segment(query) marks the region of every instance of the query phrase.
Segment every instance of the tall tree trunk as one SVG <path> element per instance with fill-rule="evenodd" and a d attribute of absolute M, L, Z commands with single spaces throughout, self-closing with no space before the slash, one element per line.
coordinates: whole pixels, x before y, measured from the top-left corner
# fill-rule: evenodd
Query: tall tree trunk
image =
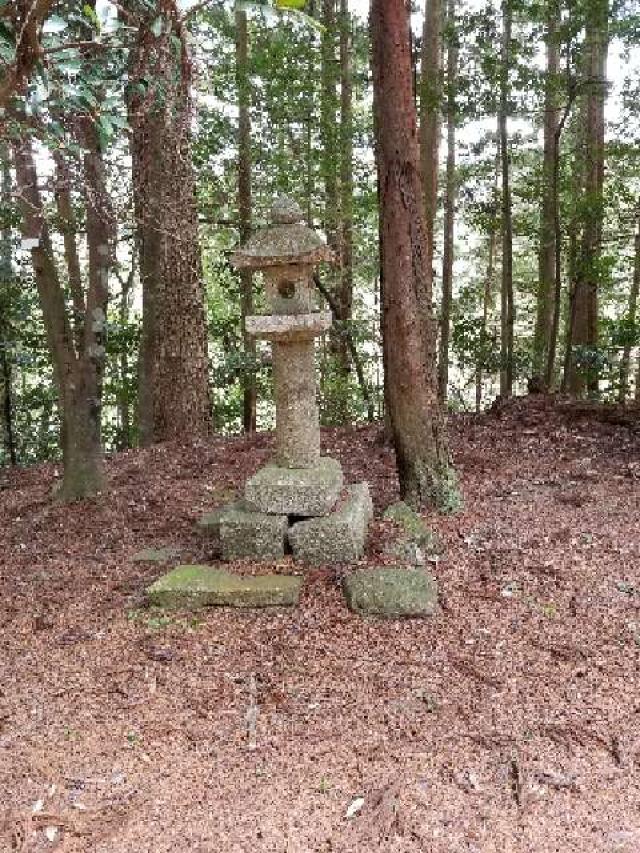
<path fill-rule="evenodd" d="M 207 334 L 191 139 L 191 66 L 184 29 L 175 0 L 160 0 L 153 12 L 140 23 L 130 65 L 129 114 L 133 132 L 132 153 L 136 218 L 140 251 L 140 267 L 143 290 L 143 321 L 140 370 L 140 425 L 142 442 L 169 440 L 188 441 L 207 435 L 210 421 L 208 380 Z M 157 37 L 151 27 L 159 15 L 165 24 Z"/>
<path fill-rule="evenodd" d="M 500 83 L 500 99 L 498 117 L 498 130 L 500 143 L 502 186 L 501 206 L 502 220 L 502 266 L 501 289 L 501 354 L 500 393 L 502 397 L 510 397 L 513 392 L 513 351 L 514 329 L 513 258 L 513 240 L 512 203 L 510 181 L 511 158 L 508 134 L 509 97 L 509 72 L 511 61 L 512 15 L 511 0 L 502 0 L 502 37 Z"/>
<path fill-rule="evenodd" d="M 537 389 L 548 388 L 547 380 L 554 329 L 556 282 L 556 219 L 558 203 L 557 190 L 558 140 L 558 129 L 560 119 L 557 94 L 560 51 L 558 37 L 559 8 L 557 0 L 547 0 L 545 101 L 544 116 L 544 146 L 542 184 L 540 239 L 539 252 L 539 275 L 534 343 L 532 380 Z"/>
<path fill-rule="evenodd" d="M 587 9 L 584 48 L 585 52 L 584 71 L 585 75 L 584 182 L 582 204 L 582 232 L 580 241 L 572 308 L 571 345 L 568 361 L 567 390 L 574 396 L 582 396 L 586 391 L 595 396 L 598 391 L 598 369 L 594 365 L 586 369 L 579 364 L 581 353 L 595 353 L 598 343 L 598 291 L 602 275 L 601 265 L 604 201 L 603 197 L 605 142 L 605 124 L 604 109 L 606 93 L 606 63 L 608 48 L 608 0 L 594 0 Z"/>
<path fill-rule="evenodd" d="M 637 213 L 636 228 L 634 243 L 634 262 L 633 277 L 629 297 L 628 309 L 626 317 L 629 329 L 635 329 L 637 317 L 637 307 L 640 290 L 640 206 Z M 620 403 L 624 403 L 629 393 L 629 376 L 631 349 L 631 340 L 625 340 L 620 366 L 619 389 L 618 399 Z"/>
<path fill-rule="evenodd" d="M 17 459 L 13 425 L 13 375 L 10 351 L 10 342 L 12 337 L 8 313 L 2 310 L 4 305 L 8 309 L 12 289 L 13 277 L 11 231 L 11 226 L 8 217 L 3 219 L 0 235 L 0 287 L 4 287 L 7 292 L 0 294 L 0 379 L 2 390 L 2 402 L 0 410 L 0 418 L 2 422 L 2 441 L 5 453 L 11 465 L 16 465 Z M 0 158 L 2 173 L 1 195 L 3 207 L 7 213 L 12 207 L 12 192 L 9 153 L 5 146 L 0 146 Z"/>
<path fill-rule="evenodd" d="M 238 125 L 238 201 L 240 242 L 244 243 L 249 238 L 251 231 L 252 205 L 251 190 L 251 95 L 248 58 L 248 29 L 246 12 L 237 10 L 235 14 L 236 32 L 236 80 L 239 110 Z M 240 271 L 241 287 L 241 314 L 244 350 L 247 363 L 243 372 L 243 427 L 245 432 L 250 433 L 256 431 L 256 384 L 254 368 L 256 352 L 255 339 L 246 333 L 245 322 L 246 317 L 253 313 L 253 289 L 252 274 L 250 270 L 244 268 Z"/>
<path fill-rule="evenodd" d="M 439 157 L 439 148 L 441 129 L 442 75 L 441 58 L 442 24 L 443 11 L 442 0 L 427 0 L 424 19 L 421 58 L 420 99 L 420 159 L 422 174 L 425 209 L 425 224 L 428 254 L 425 262 L 433 268 L 434 240 L 434 232 L 437 204 Z"/>
<path fill-rule="evenodd" d="M 457 37 L 455 29 L 455 0 L 447 0 L 447 31 L 448 35 L 447 56 L 447 148 L 443 261 L 442 288 L 442 301 L 440 323 L 440 335 L 438 369 L 438 393 L 440 401 L 445 402 L 447 395 L 449 368 L 449 350 L 453 277 L 455 208 L 456 190 L 456 96 L 457 74 Z"/>
<path fill-rule="evenodd" d="M 458 506 L 459 496 L 455 475 L 450 465 L 443 415 L 437 399 L 436 348 L 436 323 L 432 306 L 432 271 L 426 263 L 428 251 L 420 170 L 415 107 L 412 95 L 408 9 L 403 0 L 371 0 L 372 60 L 378 155 L 384 308 L 383 314 L 389 404 L 402 498 L 416 507 L 428 505 L 451 511 Z"/>
<path fill-rule="evenodd" d="M 352 24 L 348 0 L 340 0 L 339 41 L 340 63 L 340 252 L 340 275 L 339 302 L 340 318 L 344 325 L 343 336 L 340 342 L 339 362 L 344 373 L 348 373 L 350 364 L 348 340 L 351 336 L 347 327 L 352 318 L 353 286 L 353 145 L 352 74 Z"/>

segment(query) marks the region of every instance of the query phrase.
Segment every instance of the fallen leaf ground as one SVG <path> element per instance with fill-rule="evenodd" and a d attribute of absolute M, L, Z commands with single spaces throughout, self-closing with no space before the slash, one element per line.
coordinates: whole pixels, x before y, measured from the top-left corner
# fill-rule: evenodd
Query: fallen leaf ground
<path fill-rule="evenodd" d="M 451 420 L 452 445 L 464 492 L 465 511 L 452 518 L 426 516 L 447 547 L 436 568 L 441 608 L 434 619 L 387 622 L 362 620 L 345 609 L 336 569 L 309 570 L 300 607 L 280 612 L 209 611 L 199 614 L 161 614 L 145 610 L 142 591 L 163 569 L 131 558 L 144 547 L 176 546 L 184 561 L 211 561 L 210 546 L 200 540 L 193 524 L 202 512 L 230 499 L 270 452 L 270 437 L 215 439 L 205 445 L 123 453 L 109 461 L 110 492 L 98 501 L 59 507 L 49 497 L 57 473 L 52 465 L 0 474 L 0 677 L 0 850 L 54 850 L 117 853 L 378 851 L 464 853 L 640 852 L 640 436 L 630 428 L 571 416 L 569 409 L 545 400 L 514 404 L 496 413 Z M 326 431 L 325 449 L 340 458 L 349 479 L 369 479 L 378 512 L 398 495 L 392 456 L 376 428 Z M 367 561 L 374 561 L 392 530 L 379 520 L 373 526 Z M 257 704 L 254 750 L 247 737 L 251 706 Z M 365 798 L 359 814 L 347 821 L 346 810 L 357 797 Z M 274 566 L 244 566 L 245 571 L 274 571 Z M 275 570 L 292 571 L 287 559 Z"/>

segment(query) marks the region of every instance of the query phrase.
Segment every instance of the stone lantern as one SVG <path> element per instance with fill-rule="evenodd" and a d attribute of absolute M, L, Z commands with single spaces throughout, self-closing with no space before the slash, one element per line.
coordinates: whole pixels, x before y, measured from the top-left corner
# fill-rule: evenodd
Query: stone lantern
<path fill-rule="evenodd" d="M 289 549 L 296 556 L 313 563 L 353 561 L 361 555 L 372 508 L 367 484 L 363 483 L 345 488 L 341 466 L 335 459 L 321 456 L 314 348 L 314 339 L 327 331 L 332 325 L 331 312 L 317 309 L 313 272 L 320 262 L 335 262 L 334 254 L 316 233 L 303 223 L 302 211 L 296 201 L 281 196 L 274 201 L 270 214 L 271 224 L 254 235 L 231 258 L 234 267 L 263 273 L 268 313 L 246 317 L 246 330 L 253 338 L 271 341 L 273 353 L 273 376 L 276 412 L 276 457 L 246 482 L 243 500 L 222 510 L 217 517 L 223 557 L 227 559 L 250 558 L 258 559 L 281 558 Z"/>

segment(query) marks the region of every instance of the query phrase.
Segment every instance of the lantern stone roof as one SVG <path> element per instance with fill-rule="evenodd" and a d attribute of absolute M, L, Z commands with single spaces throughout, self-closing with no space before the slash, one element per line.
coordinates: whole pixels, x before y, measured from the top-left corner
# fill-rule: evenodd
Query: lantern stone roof
<path fill-rule="evenodd" d="M 313 265 L 322 261 L 335 262 L 335 255 L 317 233 L 304 224 L 302 210 L 296 201 L 286 196 L 280 196 L 273 201 L 269 218 L 272 224 L 257 231 L 242 247 L 232 254 L 231 261 L 236 268 L 262 269 L 266 267 L 304 264 Z"/>

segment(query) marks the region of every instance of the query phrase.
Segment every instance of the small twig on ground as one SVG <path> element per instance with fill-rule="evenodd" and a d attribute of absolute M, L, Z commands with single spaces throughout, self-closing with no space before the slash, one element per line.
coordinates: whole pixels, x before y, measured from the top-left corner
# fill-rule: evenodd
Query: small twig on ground
<path fill-rule="evenodd" d="M 255 674 L 251 673 L 248 681 L 249 705 L 246 714 L 248 749 L 252 751 L 257 748 L 257 734 L 256 736 L 258 714 L 257 689 L 257 684 Z"/>

